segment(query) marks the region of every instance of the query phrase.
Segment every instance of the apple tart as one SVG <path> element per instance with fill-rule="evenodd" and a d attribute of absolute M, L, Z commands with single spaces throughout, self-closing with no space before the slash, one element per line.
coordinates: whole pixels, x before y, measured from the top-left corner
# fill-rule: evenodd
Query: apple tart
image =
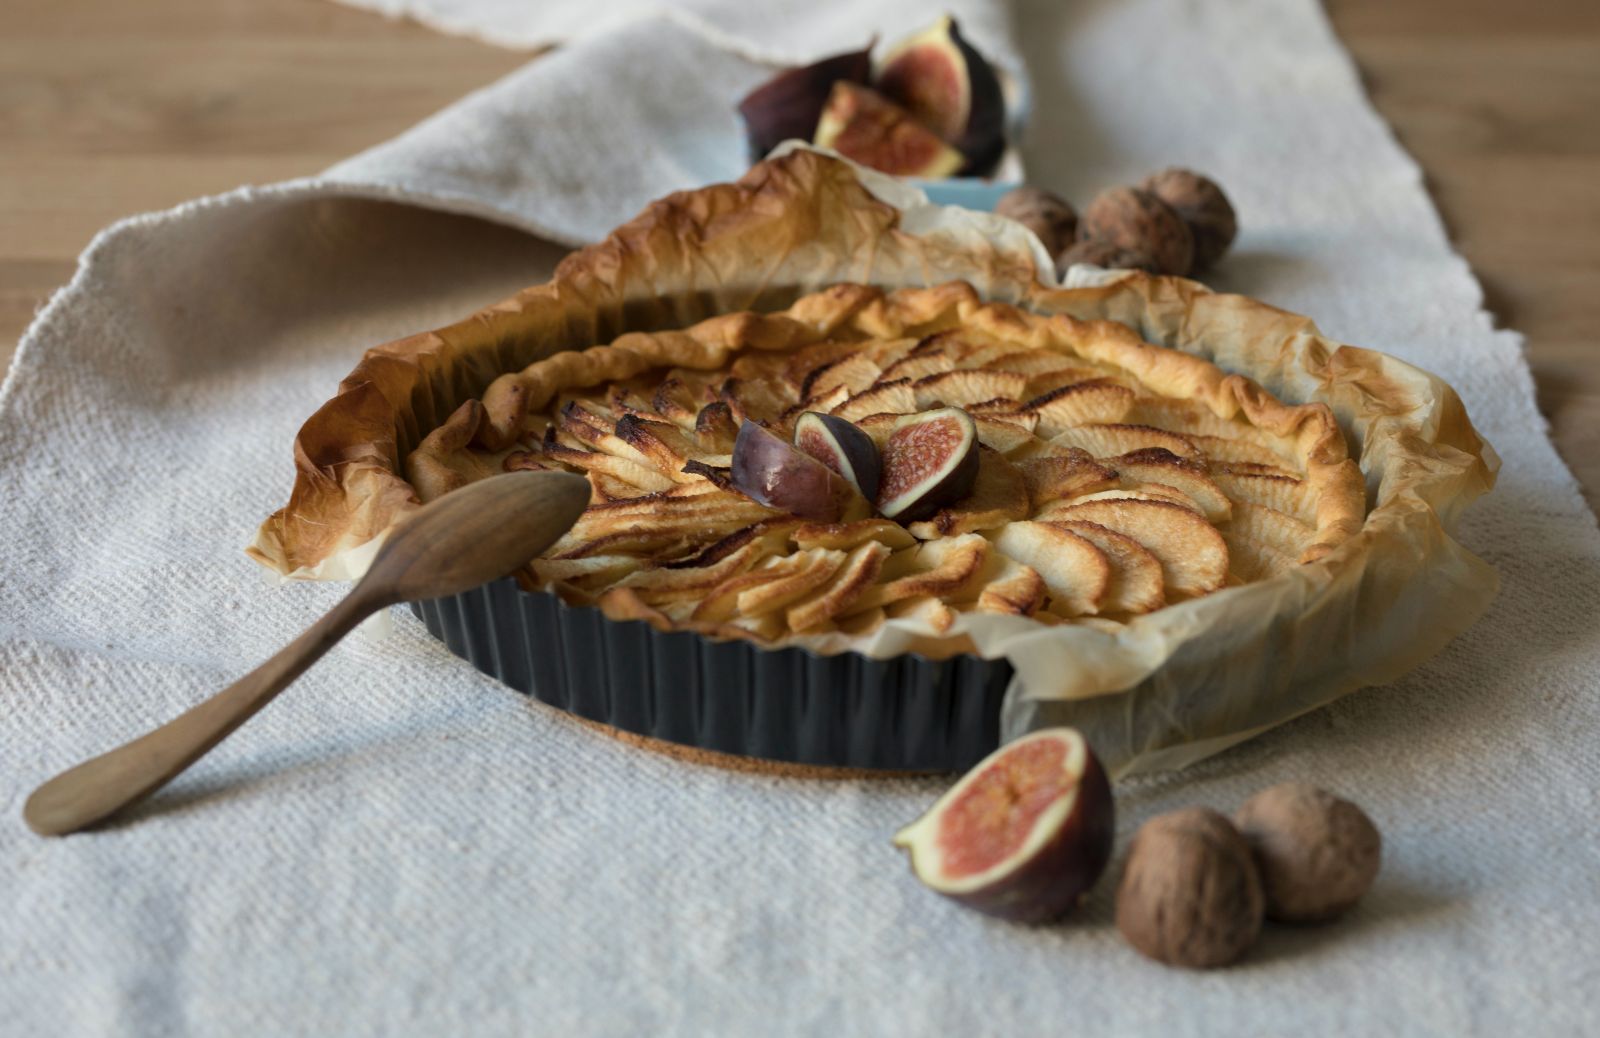
<path fill-rule="evenodd" d="M 501 470 L 559 468 L 585 473 L 594 486 L 594 502 L 569 533 L 530 566 L 529 582 L 624 619 L 772 642 L 823 631 L 872 632 L 888 618 L 909 618 L 940 634 L 965 612 L 1019 615 L 1044 623 L 1116 622 L 1320 559 L 1359 529 L 1364 511 L 1363 483 L 1330 410 L 1323 404 L 1284 405 L 1251 381 L 1192 355 L 1147 344 L 1123 324 L 1032 314 L 1009 304 L 982 302 L 970 285 L 894 290 L 844 283 L 804 297 L 782 312 L 724 314 L 675 332 L 629 333 L 603 345 L 557 354 L 500 377 L 421 442 L 406 462 L 407 476 L 424 500 Z"/>
<path fill-rule="evenodd" d="M 1421 663 L 1479 617 L 1496 591 L 1495 573 L 1452 536 L 1464 504 L 1492 487 L 1498 462 L 1448 384 L 1393 357 L 1327 340 L 1308 319 L 1178 278 L 1075 270 L 1061 286 L 1041 243 L 1019 225 L 992 215 L 933 206 L 906 185 L 817 152 L 792 150 L 754 166 L 740 181 L 674 194 L 560 264 L 551 279 L 445 327 L 373 347 L 296 437 L 294 489 L 248 549 L 266 567 L 295 579 L 357 578 L 394 522 L 426 500 L 511 468 L 569 468 L 589 476 L 594 501 L 574 528 L 515 580 L 414 608 L 433 635 L 501 681 L 586 717 L 695 746 L 810 763 L 965 768 L 1004 740 L 1049 723 L 1080 727 L 1113 774 L 1180 766 Z"/>

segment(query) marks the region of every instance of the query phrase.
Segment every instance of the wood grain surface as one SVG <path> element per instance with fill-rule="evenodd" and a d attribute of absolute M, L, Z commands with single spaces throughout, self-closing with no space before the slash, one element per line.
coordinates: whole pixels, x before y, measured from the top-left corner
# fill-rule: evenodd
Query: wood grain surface
<path fill-rule="evenodd" d="M 76 257 L 97 230 L 119 217 L 239 186 L 314 173 L 358 150 L 383 141 L 464 94 L 506 74 L 531 57 L 313 0 L 9 0 L 0 7 L 0 364 L 8 363 L 18 337 L 50 292 L 70 279 Z M 1375 103 L 1422 166 L 1451 233 L 1483 282 L 1488 307 L 1501 323 L 1525 333 L 1543 409 L 1593 508 L 1600 500 L 1600 113 L 1600 4 L 1593 0 L 1412 0 L 1327 0 L 1334 25 L 1353 52 Z"/>

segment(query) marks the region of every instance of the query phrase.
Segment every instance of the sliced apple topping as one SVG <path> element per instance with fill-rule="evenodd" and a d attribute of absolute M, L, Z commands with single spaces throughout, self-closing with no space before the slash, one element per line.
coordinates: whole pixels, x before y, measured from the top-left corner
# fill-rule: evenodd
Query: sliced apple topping
<path fill-rule="evenodd" d="M 919 539 L 928 540 L 933 538 L 996 529 L 1010 522 L 1027 518 L 1030 510 L 1029 494 L 1021 472 L 997 452 L 980 448 L 977 477 L 970 493 L 952 504 L 941 509 L 928 519 L 910 524 L 908 530 Z"/>
<path fill-rule="evenodd" d="M 1009 558 L 1033 568 L 1044 581 L 1050 596 L 1049 609 L 1062 615 L 1071 616 L 1098 613 L 1111 579 L 1111 567 L 1105 554 L 1092 543 L 1071 530 L 1055 524 L 1029 521 L 1010 524 L 995 537 L 995 547 Z"/>
<path fill-rule="evenodd" d="M 1168 594 L 1189 597 L 1208 593 L 1222 587 L 1228 574 L 1228 549 L 1220 533 L 1197 512 L 1169 502 L 1152 500 L 1102 500 L 1073 505 L 1057 513 L 1060 519 L 1094 522 L 1127 536 L 1141 544 L 1160 562 Z"/>
<path fill-rule="evenodd" d="M 1084 520 L 1068 520 L 1055 524 L 1078 535 L 1096 546 L 1106 557 L 1111 570 L 1108 585 L 1100 606 L 1104 614 L 1139 614 L 1151 611 L 1165 604 L 1165 583 L 1160 562 L 1150 551 L 1134 538 L 1096 523 Z"/>
<path fill-rule="evenodd" d="M 520 424 L 488 468 L 582 471 L 594 489 L 592 503 L 572 529 L 529 568 L 533 579 L 578 601 L 599 602 L 611 615 L 771 641 L 826 631 L 867 632 L 890 620 L 947 632 L 969 611 L 1118 630 L 1144 613 L 1234 584 L 1272 578 L 1301 564 L 1318 542 L 1319 493 L 1299 441 L 1256 426 L 1241 414 L 1221 418 L 1227 396 L 1179 399 L 1148 391 L 1131 372 L 1092 349 L 1082 356 L 1070 344 L 1071 321 L 1040 327 L 983 306 L 959 312 L 960 328 L 942 303 L 894 317 L 863 288 L 814 302 L 800 323 L 762 325 L 749 346 L 728 353 L 729 325 L 696 346 L 702 361 L 554 392 Z M 459 438 L 483 449 L 469 423 Z"/>

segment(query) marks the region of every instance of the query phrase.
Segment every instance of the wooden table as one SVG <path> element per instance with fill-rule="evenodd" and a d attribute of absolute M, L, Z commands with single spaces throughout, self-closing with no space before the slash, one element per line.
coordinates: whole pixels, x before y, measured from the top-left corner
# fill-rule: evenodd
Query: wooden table
<path fill-rule="evenodd" d="M 309 174 L 387 137 L 526 61 L 528 57 L 315 0 L 7 0 L 0 13 L 0 364 L 6 363 L 37 305 L 71 276 L 75 258 L 97 229 L 119 217 L 238 186 Z M 1487 306 L 1503 324 L 1525 332 L 1540 399 L 1562 453 L 1577 473 L 1592 507 L 1600 502 L 1600 114 L 1600 4 L 1592 0 L 1534 0 L 1509 6 L 1497 0 L 1328 0 L 1333 22 L 1356 56 L 1376 104 L 1423 166 L 1451 233 L 1483 281 Z"/>

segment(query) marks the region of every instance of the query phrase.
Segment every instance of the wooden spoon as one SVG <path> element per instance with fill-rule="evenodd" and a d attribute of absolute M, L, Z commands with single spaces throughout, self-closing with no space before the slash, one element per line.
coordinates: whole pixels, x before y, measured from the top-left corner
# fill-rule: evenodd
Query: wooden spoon
<path fill-rule="evenodd" d="M 390 532 L 363 579 L 338 604 L 278 654 L 225 689 L 150 733 L 60 774 L 35 790 L 22 809 L 26 823 L 40 835 L 66 835 L 101 821 L 161 788 L 250 718 L 369 615 L 397 603 L 453 595 L 506 575 L 544 550 L 570 528 L 590 501 L 589 481 L 572 473 L 524 471 L 487 478 L 445 495 L 411 514 Z"/>

